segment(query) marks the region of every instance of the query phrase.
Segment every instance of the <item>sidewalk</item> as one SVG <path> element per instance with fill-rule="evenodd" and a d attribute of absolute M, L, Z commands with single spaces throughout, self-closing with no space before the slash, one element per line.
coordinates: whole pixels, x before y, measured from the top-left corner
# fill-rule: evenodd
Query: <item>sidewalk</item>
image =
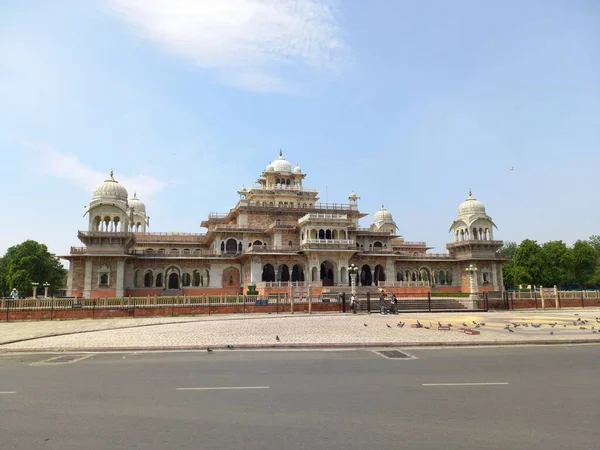
<path fill-rule="evenodd" d="M 396 346 L 401 347 L 424 346 L 472 345 L 548 344 L 557 343 L 600 343 L 600 309 L 539 311 L 518 311 L 483 313 L 426 313 L 397 315 L 324 313 L 320 314 L 265 314 L 186 317 L 173 317 L 0 323 L 0 352 L 31 351 L 84 351 L 198 349 L 207 347 L 222 348 L 267 348 Z M 469 336 L 457 330 L 466 327 L 481 333 Z M 438 321 L 445 325 L 449 323 L 453 325 L 450 331 L 437 330 Z M 519 326 L 511 333 L 505 328 L 508 323 L 528 324 Z M 417 321 L 429 328 L 410 328 Z M 539 328 L 532 327 L 530 323 L 541 324 Z M 573 322 L 578 318 L 588 323 Z M 399 322 L 405 323 L 404 327 L 398 327 Z M 486 323 L 478 327 L 474 323 Z"/>

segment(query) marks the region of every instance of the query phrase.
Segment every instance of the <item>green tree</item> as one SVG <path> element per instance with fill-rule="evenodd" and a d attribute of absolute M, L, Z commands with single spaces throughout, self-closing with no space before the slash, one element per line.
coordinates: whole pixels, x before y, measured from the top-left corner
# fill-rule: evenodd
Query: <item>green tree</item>
<path fill-rule="evenodd" d="M 543 279 L 542 284 L 548 286 L 552 286 L 556 285 L 563 288 L 573 281 L 573 251 L 562 241 L 550 241 L 542 245 L 543 264 Z"/>
<path fill-rule="evenodd" d="M 526 239 L 519 245 L 514 255 L 513 262 L 516 272 L 515 277 L 521 281 L 532 285 L 533 286 L 542 282 L 543 282 L 544 270 L 544 259 L 542 250 L 537 241 Z"/>
<path fill-rule="evenodd" d="M 46 282 L 50 283 L 50 292 L 52 293 L 61 288 L 65 285 L 67 272 L 56 256 L 50 253 L 45 245 L 32 240 L 28 240 L 24 242 L 8 249 L 2 260 L 0 267 L 0 275 L 6 291 L 16 288 L 23 295 L 27 295 L 32 293 L 32 282 L 37 282 L 41 285 Z"/>
<path fill-rule="evenodd" d="M 597 254 L 599 258 L 600 256 L 600 235 L 592 235 L 589 239 L 589 241 L 588 241 L 592 247 L 593 247 Z"/>
<path fill-rule="evenodd" d="M 594 275 L 598 266 L 598 257 L 593 245 L 589 242 L 580 240 L 574 243 L 572 250 L 573 254 L 573 260 L 574 278 L 578 285 L 583 289 L 593 282 Z"/>
<path fill-rule="evenodd" d="M 516 242 L 512 241 L 506 241 L 500 250 L 500 256 L 503 258 L 508 259 L 508 262 L 511 263 L 513 262 L 514 256 L 518 248 L 518 244 Z"/>
<path fill-rule="evenodd" d="M 500 256 L 508 261 L 504 263 L 502 268 L 503 276 L 504 286 L 509 289 L 515 289 L 518 283 L 516 282 L 514 266 L 513 262 L 514 254 L 518 246 L 516 242 L 510 241 L 506 241 L 500 251 Z"/>

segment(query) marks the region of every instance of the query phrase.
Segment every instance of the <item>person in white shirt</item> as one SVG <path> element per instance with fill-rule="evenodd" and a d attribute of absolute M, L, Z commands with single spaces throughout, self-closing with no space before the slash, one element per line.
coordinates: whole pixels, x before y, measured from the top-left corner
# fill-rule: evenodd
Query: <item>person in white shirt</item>
<path fill-rule="evenodd" d="M 14 300 L 18 300 L 19 298 L 19 294 L 16 288 L 13 288 L 13 289 L 10 296 Z"/>

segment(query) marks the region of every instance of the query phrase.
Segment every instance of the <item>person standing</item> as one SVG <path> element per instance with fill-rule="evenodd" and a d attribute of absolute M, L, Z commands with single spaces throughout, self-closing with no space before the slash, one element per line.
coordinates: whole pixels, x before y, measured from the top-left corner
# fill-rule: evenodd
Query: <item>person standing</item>
<path fill-rule="evenodd" d="M 386 294 L 384 292 L 382 288 L 380 291 L 379 303 L 380 309 L 380 314 L 385 314 L 387 313 L 386 309 L 385 298 Z"/>
<path fill-rule="evenodd" d="M 19 298 L 19 294 L 16 288 L 13 288 L 10 295 L 13 300 L 18 300 Z"/>
<path fill-rule="evenodd" d="M 357 314 L 357 304 L 356 299 L 354 295 L 351 295 L 350 300 L 350 304 L 353 314 Z"/>

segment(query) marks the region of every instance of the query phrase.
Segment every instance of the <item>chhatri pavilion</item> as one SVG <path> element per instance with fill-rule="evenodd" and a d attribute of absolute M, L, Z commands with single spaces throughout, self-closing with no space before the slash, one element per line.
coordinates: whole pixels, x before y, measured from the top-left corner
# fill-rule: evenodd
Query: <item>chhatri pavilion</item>
<path fill-rule="evenodd" d="M 319 190 L 303 186 L 306 175 L 299 166 L 293 167 L 280 152 L 279 157 L 266 167 L 254 185 L 238 190 L 239 202 L 226 213 L 212 213 L 200 223 L 205 233 L 149 232 L 150 220 L 145 204 L 135 194 L 130 198 L 125 187 L 116 180 L 112 172 L 107 180 L 97 186 L 85 211 L 88 218 L 87 231 L 79 231 L 78 238 L 85 246 L 71 248 L 70 254 L 62 257 L 70 262 L 66 295 L 89 298 L 102 297 L 221 294 L 243 294 L 251 284 L 262 294 L 286 292 L 293 286 L 308 286 L 320 293 L 348 291 L 351 280 L 349 269 L 352 264 L 359 269 L 355 279 L 358 293 L 383 288 L 389 292 L 469 292 L 470 281 L 466 270 L 471 264 L 477 268 L 479 290 L 503 290 L 502 260 L 498 253 L 503 241 L 494 240 L 495 225 L 483 204 L 471 195 L 458 207 L 458 214 L 450 226 L 451 242 L 447 244 L 448 253 L 431 254 L 426 242 L 406 241 L 399 233 L 391 212 L 382 206 L 374 215 L 373 223 L 367 227 L 359 227 L 359 220 L 368 215 L 359 210 L 359 197 L 352 191 L 346 203 L 319 203 Z"/>

